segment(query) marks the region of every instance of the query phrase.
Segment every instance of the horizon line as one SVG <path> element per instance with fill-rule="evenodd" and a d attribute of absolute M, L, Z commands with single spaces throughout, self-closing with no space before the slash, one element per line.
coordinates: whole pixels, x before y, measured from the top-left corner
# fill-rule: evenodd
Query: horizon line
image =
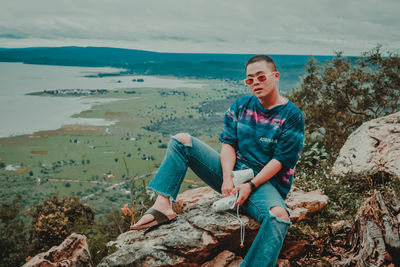
<path fill-rule="evenodd" d="M 93 45 L 87 46 L 69 45 L 65 46 L 61 45 L 59 46 L 38 46 L 16 47 L 0 47 L 0 49 L 4 50 L 9 49 L 32 49 L 55 48 L 107 48 L 114 49 L 129 50 L 147 52 L 165 54 L 194 54 L 221 55 L 258 55 L 262 54 L 266 55 L 285 56 L 293 55 L 298 56 L 313 56 L 332 57 L 336 54 L 311 54 L 301 53 L 297 54 L 275 53 L 228 53 L 206 52 L 174 52 L 158 51 L 138 49 L 126 48 L 122 47 L 104 46 L 91 46 Z M 360 56 L 349 55 L 345 57 L 358 57 Z M 338 52 L 344 52 L 339 50 L 338 50 Z"/>

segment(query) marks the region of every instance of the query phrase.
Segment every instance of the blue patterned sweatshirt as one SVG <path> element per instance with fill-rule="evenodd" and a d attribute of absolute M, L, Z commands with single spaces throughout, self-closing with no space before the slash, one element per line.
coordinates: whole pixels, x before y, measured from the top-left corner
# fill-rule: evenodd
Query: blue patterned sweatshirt
<path fill-rule="evenodd" d="M 276 106 L 270 109 L 264 108 L 255 96 L 246 96 L 236 100 L 236 101 L 228 110 L 225 114 L 224 121 L 225 126 L 219 138 L 220 141 L 231 145 L 236 148 L 236 167 L 244 165 L 253 169 L 256 175 L 271 159 L 276 159 L 282 164 L 282 168 L 275 176 L 270 179 L 271 183 L 276 187 L 284 199 L 289 191 L 292 183 L 295 166 L 300 156 L 304 141 L 304 118 L 300 109 L 293 103 L 289 101 L 285 104 Z"/>

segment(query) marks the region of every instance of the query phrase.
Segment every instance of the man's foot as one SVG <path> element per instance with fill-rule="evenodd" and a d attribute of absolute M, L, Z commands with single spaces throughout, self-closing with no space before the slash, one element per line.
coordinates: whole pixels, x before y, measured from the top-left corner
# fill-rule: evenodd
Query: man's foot
<path fill-rule="evenodd" d="M 176 213 L 170 208 L 165 210 L 157 209 L 155 205 L 151 208 L 150 208 L 140 220 L 130 227 L 131 230 L 137 230 L 151 227 L 162 223 L 164 224 L 176 218 Z"/>

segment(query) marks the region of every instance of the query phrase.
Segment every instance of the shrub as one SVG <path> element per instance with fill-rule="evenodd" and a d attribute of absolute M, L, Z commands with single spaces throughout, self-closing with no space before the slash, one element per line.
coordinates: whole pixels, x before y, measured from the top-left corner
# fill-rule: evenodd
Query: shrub
<path fill-rule="evenodd" d="M 312 218 L 305 223 L 318 222 L 318 227 L 324 227 L 323 221 L 328 223 L 333 220 L 348 219 L 355 214 L 361 202 L 375 190 L 384 187 L 390 187 L 399 192 L 400 188 L 398 181 L 377 173 L 374 177 L 364 176 L 357 176 L 335 177 L 331 172 L 331 168 L 340 149 L 350 134 L 365 121 L 399 111 L 400 87 L 400 59 L 398 55 L 389 53 L 383 57 L 379 46 L 359 57 L 351 59 L 343 57 L 341 53 L 337 53 L 332 60 L 320 65 L 311 57 L 306 66 L 306 74 L 299 88 L 295 88 L 289 97 L 304 112 L 306 125 L 306 140 L 301 157 L 296 167 L 294 185 L 305 190 L 321 189 L 329 198 L 329 206 L 319 215 L 320 220 Z"/>
<path fill-rule="evenodd" d="M 388 53 L 387 57 L 381 53 L 380 46 L 364 54 L 360 58 L 352 59 L 342 56 L 341 52 L 337 53 L 335 57 L 321 66 L 311 57 L 306 66 L 306 74 L 299 88 L 293 89 L 290 97 L 300 108 L 304 113 L 306 121 L 306 133 L 311 133 L 322 127 L 326 133 L 323 139 L 323 144 L 328 151 L 335 154 L 343 145 L 348 136 L 365 121 L 380 117 L 398 111 L 400 106 L 400 57 L 396 54 Z"/>
<path fill-rule="evenodd" d="M 28 244 L 26 237 L 25 225 L 22 219 L 23 213 L 23 208 L 20 203 L 22 198 L 18 194 L 11 203 L 3 203 L 0 208 L 0 258 L 1 256 L 0 265 L 1 267 L 12 266 L 20 266 L 24 263 L 24 259 L 28 256 L 27 253 L 26 248 Z"/>
<path fill-rule="evenodd" d="M 59 245 L 64 239 L 72 233 L 71 229 L 77 225 L 91 225 L 94 221 L 94 212 L 92 208 L 80 201 L 79 197 L 76 196 L 65 198 L 61 200 L 55 195 L 46 199 L 41 203 L 35 207 L 31 208 L 29 212 L 32 217 L 32 223 L 29 230 L 31 245 L 30 252 L 34 254 L 40 251 L 45 251 L 55 245 Z"/>

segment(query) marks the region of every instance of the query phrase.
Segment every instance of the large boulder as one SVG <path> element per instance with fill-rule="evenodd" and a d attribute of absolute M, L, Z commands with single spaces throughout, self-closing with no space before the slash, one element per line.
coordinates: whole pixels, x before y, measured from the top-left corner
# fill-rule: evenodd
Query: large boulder
<path fill-rule="evenodd" d="M 381 173 L 385 173 L 395 177 L 400 178 L 400 111 L 393 114 L 363 123 L 359 128 L 350 135 L 341 150 L 333 168 L 333 173 L 337 175 L 342 176 L 349 174 L 354 175 L 373 175 Z"/>
<path fill-rule="evenodd" d="M 173 223 L 161 226 L 157 229 L 144 235 L 144 230 L 134 231 L 129 231 L 118 236 L 117 240 L 108 243 L 109 248 L 116 251 L 104 258 L 98 266 L 202 266 L 238 266 L 256 236 L 259 226 L 258 222 L 241 213 L 241 220 L 246 224 L 245 247 L 240 249 L 240 223 L 233 213 L 227 212 L 219 213 L 213 212 L 210 205 L 221 196 L 208 187 L 200 188 L 186 191 L 177 197 L 178 207 L 182 212 Z M 294 222 L 306 218 L 307 214 L 316 212 L 326 206 L 327 197 L 320 194 L 318 199 L 318 191 L 310 194 L 298 190 L 293 193 L 302 201 L 297 202 L 289 196 L 289 208 L 292 207 L 291 217 Z"/>
<path fill-rule="evenodd" d="M 89 267 L 93 266 L 92 264 L 90 252 L 89 250 L 86 236 L 74 233 L 73 233 L 58 246 L 54 246 L 48 251 L 37 255 L 28 261 L 23 267 Z"/>

